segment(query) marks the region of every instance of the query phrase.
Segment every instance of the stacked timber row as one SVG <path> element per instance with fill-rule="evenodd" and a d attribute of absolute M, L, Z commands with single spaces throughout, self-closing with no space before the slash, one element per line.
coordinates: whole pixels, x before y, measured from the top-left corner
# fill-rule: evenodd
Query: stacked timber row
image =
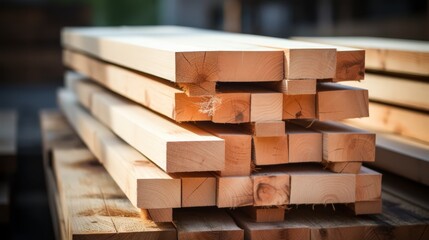
<path fill-rule="evenodd" d="M 90 151 L 85 150 L 82 159 L 97 159 L 126 196 L 134 208 L 142 209 L 153 222 L 170 222 L 174 219 L 179 238 L 190 239 L 193 231 L 201 231 L 198 236 L 211 236 L 216 231 L 225 238 L 238 239 L 243 237 L 243 228 L 248 239 L 248 222 L 239 220 L 242 212 L 251 217 L 253 222 L 284 222 L 286 207 L 304 204 L 347 204 L 358 214 L 381 213 L 381 174 L 360 166 L 364 162 L 373 162 L 375 154 L 375 134 L 341 124 L 337 120 L 368 117 L 368 90 L 336 84 L 342 80 L 362 80 L 364 76 L 364 51 L 289 40 L 247 35 L 222 33 L 178 27 L 136 27 L 132 28 L 72 28 L 63 30 L 64 64 L 77 72 L 66 73 L 66 88 L 58 91 L 59 105 L 66 118 Z M 228 214 L 218 208 L 237 208 L 232 214 L 241 228 L 237 227 Z M 66 214 L 80 214 L 72 204 Z M 189 207 L 216 207 L 202 212 Z M 63 202 L 67 202 L 67 189 L 59 197 Z M 68 172 L 67 167 L 60 164 L 57 171 Z M 217 226 L 220 228 L 203 231 L 204 226 Z M 58 158 L 68 155 L 73 153 L 58 153 Z M 88 176 L 88 182 L 99 178 Z M 103 214 L 90 211 L 90 216 Z M 67 234 L 73 233 L 73 229 L 67 229 Z M 69 203 L 60 203 L 63 208 Z M 71 225 L 65 221 L 66 229 Z"/>

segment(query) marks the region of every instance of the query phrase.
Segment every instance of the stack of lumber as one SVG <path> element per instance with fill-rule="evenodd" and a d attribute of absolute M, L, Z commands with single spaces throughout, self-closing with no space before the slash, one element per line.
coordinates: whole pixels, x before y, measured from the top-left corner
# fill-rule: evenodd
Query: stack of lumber
<path fill-rule="evenodd" d="M 0 224 L 8 223 L 10 219 L 11 191 L 11 179 L 16 170 L 16 166 L 17 138 L 17 128 L 18 122 L 17 115 L 16 111 L 12 110 L 1 110 L 0 113 Z"/>
<path fill-rule="evenodd" d="M 427 185 L 429 185 L 429 179 L 427 173 L 429 169 L 429 101 L 427 94 L 429 90 L 429 42 L 393 39 L 369 38 L 304 38 L 304 40 L 355 47 L 366 49 L 366 64 L 367 72 L 365 81 L 359 82 L 347 82 L 347 86 L 359 87 L 368 89 L 370 102 L 369 106 L 370 118 L 349 120 L 345 123 L 371 130 L 377 132 L 377 161 L 373 163 L 374 166 L 387 170 Z"/>
<path fill-rule="evenodd" d="M 65 88 L 58 91 L 58 104 L 64 115 L 45 113 L 41 114 L 44 134 L 45 166 L 51 173 L 47 180 L 50 184 L 51 205 L 55 210 L 59 228 L 58 235 L 73 236 L 81 234 L 111 234 L 117 236 L 123 234 L 164 235 L 184 239 L 242 239 L 275 239 L 292 229 L 297 229 L 296 237 L 309 238 L 311 229 L 333 229 L 338 227 L 337 220 L 328 220 L 325 227 L 320 221 L 333 212 L 299 217 L 301 205 L 324 205 L 338 204 L 341 213 L 338 222 L 345 217 L 353 228 L 361 221 L 351 215 L 382 213 L 381 174 L 362 166 L 362 162 L 373 162 L 375 158 L 375 133 L 341 124 L 339 120 L 368 117 L 368 90 L 342 85 L 338 83 L 347 80 L 364 80 L 364 50 L 289 40 L 239 34 L 222 33 L 178 27 L 148 27 L 107 28 L 68 28 L 63 31 L 64 64 L 76 72 L 67 72 L 65 76 Z M 69 138 L 74 133 L 65 122 L 65 118 L 81 140 Z M 103 231 L 98 226 L 102 220 L 107 222 Z M 372 220 L 362 225 L 377 225 Z M 227 213 L 223 208 L 236 210 Z M 356 233 L 344 233 L 352 237 Z"/>

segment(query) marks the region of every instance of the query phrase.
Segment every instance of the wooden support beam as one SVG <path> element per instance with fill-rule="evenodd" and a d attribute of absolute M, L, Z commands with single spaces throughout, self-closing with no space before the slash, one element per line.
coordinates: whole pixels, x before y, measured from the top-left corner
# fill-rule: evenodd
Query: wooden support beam
<path fill-rule="evenodd" d="M 327 169 L 333 172 L 338 173 L 349 173 L 358 174 L 360 171 L 362 166 L 362 162 L 350 162 L 352 161 L 344 162 L 338 162 L 322 161 L 323 166 Z"/>
<path fill-rule="evenodd" d="M 16 169 L 17 133 L 18 119 L 18 115 L 16 111 L 10 110 L 4 110 L 0 112 L 0 175 L 9 175 L 14 173 Z"/>
<path fill-rule="evenodd" d="M 92 91 L 91 98 L 92 105 L 89 109 L 93 115 L 109 127 L 117 134 L 126 141 L 149 158 L 161 168 L 168 172 L 220 171 L 224 169 L 224 160 L 225 148 L 224 141 L 190 124 L 180 124 L 173 122 L 158 115 L 145 108 L 140 106 L 107 91 L 102 92 L 98 91 Z M 90 88 L 90 84 L 83 81 L 78 81 L 80 85 Z"/>
<path fill-rule="evenodd" d="M 279 222 L 284 221 L 285 217 L 285 208 L 283 207 L 244 207 L 234 210 L 237 211 L 241 211 L 248 215 L 255 222 Z"/>
<path fill-rule="evenodd" d="M 193 34 L 177 34 L 177 30 L 160 27 L 156 29 L 149 27 L 101 28 L 65 28 L 62 32 L 62 40 L 63 46 L 86 52 L 101 59 L 139 71 L 148 73 L 178 83 L 191 83 L 209 81 L 274 81 L 283 79 L 283 52 L 280 50 L 242 43 L 233 42 L 207 37 L 200 37 Z"/>
<path fill-rule="evenodd" d="M 372 201 L 381 199 L 382 185 L 382 174 L 379 173 L 371 169 L 364 167 L 362 167 L 360 171 L 356 176 L 356 201 Z"/>
<path fill-rule="evenodd" d="M 290 190 L 290 176 L 286 174 L 282 173 L 266 171 L 262 171 L 253 173 L 251 177 L 253 182 L 253 190 L 254 206 L 281 206 L 289 204 Z"/>
<path fill-rule="evenodd" d="M 236 240 L 244 239 L 244 235 L 243 230 L 239 228 L 231 217 L 227 214 L 225 210 L 213 208 L 205 208 L 203 209 L 177 209 L 174 213 L 174 223 L 177 229 L 178 240 L 191 240 L 212 239 L 227 240 L 238 239 Z"/>
<path fill-rule="evenodd" d="M 252 154 L 253 161 L 257 166 L 264 165 L 274 165 L 279 164 L 288 163 L 288 140 L 287 136 L 278 136 L 276 137 L 253 137 Z"/>
<path fill-rule="evenodd" d="M 319 83 L 317 87 L 317 118 L 322 121 L 331 120 L 339 120 L 351 118 L 355 118 L 368 117 L 369 115 L 368 104 L 369 104 L 368 95 L 368 90 L 358 88 L 350 87 L 335 83 Z"/>
<path fill-rule="evenodd" d="M 309 162 L 322 162 L 322 134 L 313 130 L 309 129 L 293 124 L 288 123 L 286 128 L 286 132 L 288 139 L 288 163 Z"/>
<path fill-rule="evenodd" d="M 209 123 L 197 123 L 196 125 L 200 128 L 224 140 L 225 142 L 225 166 L 224 170 L 218 172 L 220 176 L 249 176 L 251 172 L 251 166 L 252 136 L 232 126 Z"/>
<path fill-rule="evenodd" d="M 216 192 L 217 188 L 216 183 L 216 177 L 210 173 L 199 172 L 195 173 L 180 173 L 175 175 L 180 178 L 182 182 L 181 194 L 182 202 L 182 207 L 193 207 L 212 206 L 216 206 Z"/>
<path fill-rule="evenodd" d="M 180 179 L 176 179 L 170 176 L 160 169 L 144 156 L 120 139 L 83 109 L 78 104 L 75 98 L 70 92 L 62 90 L 58 94 L 59 104 L 70 123 L 91 151 L 103 165 L 134 206 L 147 209 L 160 208 L 173 208 L 181 206 L 181 184 Z"/>
<path fill-rule="evenodd" d="M 233 176 L 229 177 L 217 177 L 217 200 L 216 202 L 218 207 L 222 208 L 223 207 L 231 207 L 252 206 L 254 202 L 253 197 L 253 184 L 251 178 L 248 176 Z"/>
<path fill-rule="evenodd" d="M 256 122 L 244 124 L 242 124 L 243 128 L 246 132 L 250 132 L 253 136 L 260 137 L 269 137 L 284 136 L 285 134 L 285 122 L 283 121 L 265 121 L 261 122 Z"/>
<path fill-rule="evenodd" d="M 316 118 L 316 95 L 289 95 L 283 94 L 283 120 L 292 119 L 312 119 Z"/>
<path fill-rule="evenodd" d="M 241 123 L 250 121 L 251 99 L 251 94 L 249 93 L 239 92 L 241 93 L 219 93 L 212 97 L 208 97 L 209 101 L 205 101 L 208 103 L 207 107 L 201 108 L 212 112 L 208 114 L 212 116 L 212 121 L 216 123 Z"/>
<path fill-rule="evenodd" d="M 151 220 L 142 216 L 139 209 L 133 206 L 108 174 L 91 153 L 86 149 L 54 150 L 54 165 L 65 223 L 65 233 L 73 238 L 85 238 L 98 236 L 112 238 L 147 238 L 157 236 L 157 239 L 176 239 L 176 231 L 171 223 L 155 223 Z"/>

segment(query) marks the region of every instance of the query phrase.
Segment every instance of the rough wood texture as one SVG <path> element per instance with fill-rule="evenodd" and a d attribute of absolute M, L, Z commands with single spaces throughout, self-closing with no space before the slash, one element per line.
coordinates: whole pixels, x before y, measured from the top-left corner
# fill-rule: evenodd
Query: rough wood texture
<path fill-rule="evenodd" d="M 253 162 L 257 165 L 271 165 L 287 163 L 288 161 L 288 140 L 287 136 L 279 136 L 277 137 L 253 137 L 253 144 L 252 148 L 253 154 L 252 153 Z"/>
<path fill-rule="evenodd" d="M 212 121 L 218 123 L 236 123 L 249 122 L 250 120 L 251 102 L 250 104 L 251 94 L 249 93 L 218 93 L 213 97 L 209 97 L 207 109 L 210 111 L 212 111 Z M 213 106 L 211 110 L 210 109 L 210 105 Z M 203 107 L 204 110 L 207 107 Z"/>
<path fill-rule="evenodd" d="M 381 199 L 382 185 L 382 174 L 379 173 L 371 169 L 364 167 L 362 167 L 360 171 L 356 176 L 356 201 L 372 201 Z"/>
<path fill-rule="evenodd" d="M 173 222 L 173 209 L 171 208 L 168 208 L 164 209 L 141 209 L 142 213 L 140 214 L 148 216 L 152 221 L 159 223 L 165 222 L 169 222 L 169 223 Z"/>
<path fill-rule="evenodd" d="M 428 143 L 429 143 L 429 130 L 428 126 L 429 120 L 429 115 L 425 113 L 410 110 L 394 106 L 370 102 L 369 109 L 370 117 L 361 119 L 350 119 L 345 122 L 364 128 L 387 133 L 392 133 L 411 138 Z"/>
<path fill-rule="evenodd" d="M 234 207 L 249 206 L 253 205 L 253 184 L 251 178 L 248 176 L 234 176 L 230 177 L 217 177 L 217 206 L 221 208 L 224 207 Z"/>
<path fill-rule="evenodd" d="M 316 94 L 316 86 L 317 80 L 315 79 L 285 79 L 285 80 L 274 82 L 269 82 L 259 83 L 260 86 L 271 89 L 275 91 L 283 93 L 287 95 L 295 95 Z"/>
<path fill-rule="evenodd" d="M 266 121 L 262 122 L 253 122 L 255 123 L 242 124 L 243 128 L 246 132 L 250 132 L 253 136 L 260 137 L 267 137 L 284 136 L 285 134 L 285 122 L 283 121 Z"/>
<path fill-rule="evenodd" d="M 251 94 L 250 121 L 252 122 L 269 121 L 278 120 L 282 120 L 283 101 L 283 97 L 281 93 L 262 93 L 264 92 L 258 93 L 256 92 Z"/>
<path fill-rule="evenodd" d="M 54 150 L 54 164 L 65 223 L 65 233 L 72 239 L 95 237 L 107 237 L 111 239 L 175 239 L 176 232 L 172 224 L 165 224 L 155 223 L 149 219 L 142 218 L 140 210 L 132 206 L 129 201 L 110 176 L 87 149 L 73 149 L 71 150 Z"/>
<path fill-rule="evenodd" d="M 360 215 L 377 214 L 381 214 L 382 212 L 382 199 L 377 199 L 379 200 L 367 201 L 363 201 L 352 203 L 347 205 L 354 213 L 356 215 Z"/>
<path fill-rule="evenodd" d="M 285 208 L 283 207 L 268 207 L 270 208 L 264 207 L 242 207 L 244 208 L 239 208 L 235 211 L 242 211 L 250 217 L 251 217 L 254 222 L 277 222 L 284 221 L 285 217 Z"/>
<path fill-rule="evenodd" d="M 63 90 L 61 90 L 58 96 L 60 106 L 67 118 L 78 134 L 120 187 L 130 200 L 134 206 L 147 209 L 158 208 L 169 208 L 180 207 L 181 203 L 181 192 L 180 179 L 176 179 L 170 176 L 156 166 L 151 161 L 124 142 L 115 135 L 103 125 L 96 120 L 88 113 L 79 106 L 71 93 Z"/>
<path fill-rule="evenodd" d="M 8 111 L 4 110 L 0 112 L 0 175 L 7 175 L 15 173 L 16 165 L 17 137 L 17 133 L 18 117 L 17 112 L 10 110 Z"/>
<path fill-rule="evenodd" d="M 186 94 L 188 96 L 195 96 L 214 95 L 216 92 L 216 82 L 202 82 L 200 83 L 180 83 L 179 85 Z"/>
<path fill-rule="evenodd" d="M 308 162 L 322 162 L 322 134 L 313 130 L 308 129 L 297 125 L 288 123 L 286 129 L 288 140 L 288 159 L 289 163 Z"/>
<path fill-rule="evenodd" d="M 97 28 L 65 28 L 62 33 L 62 42 L 65 47 L 77 49 L 111 62 L 136 70 L 148 73 L 178 83 L 190 83 L 210 81 L 274 81 L 283 79 L 283 51 L 242 43 L 236 43 L 222 40 L 196 36 L 191 34 L 178 34 L 174 27 L 99 27 Z"/>
<path fill-rule="evenodd" d="M 316 118 L 316 95 L 310 95 L 312 94 L 304 95 L 289 95 L 283 94 L 283 119 L 312 119 Z"/>
<path fill-rule="evenodd" d="M 280 206 L 285 205 L 289 203 L 290 191 L 290 176 L 286 174 L 280 173 L 275 173 L 261 171 L 256 173 L 252 174 L 253 186 L 253 190 L 254 206 Z"/>
<path fill-rule="evenodd" d="M 218 171 L 224 170 L 224 141 L 190 124 L 179 124 L 166 119 L 156 114 L 145 108 L 131 102 L 107 91 L 102 92 L 98 91 L 92 91 L 91 98 L 91 105 L 89 109 L 93 115 L 109 127 L 117 134 L 126 141 L 149 158 L 161 168 L 168 172 Z M 91 84 L 80 81 L 80 85 L 87 86 Z"/>
<path fill-rule="evenodd" d="M 323 166 L 327 169 L 333 172 L 338 173 L 349 173 L 358 174 L 360 171 L 362 166 L 362 162 L 349 162 L 351 161 L 345 162 L 338 162 L 322 161 Z"/>
<path fill-rule="evenodd" d="M 349 161 L 360 162 L 371 162 L 375 160 L 375 134 L 339 123 L 330 121 L 326 122 L 318 121 L 309 121 L 301 120 L 299 121 L 292 121 L 295 123 L 305 127 L 308 127 L 314 130 L 322 133 L 323 139 L 323 160 L 331 162 L 345 162 Z"/>
<path fill-rule="evenodd" d="M 317 87 L 317 118 L 322 121 L 329 120 L 339 120 L 351 118 L 355 118 L 368 117 L 369 115 L 368 104 L 369 104 L 368 95 L 368 90 L 358 88 L 350 87 L 335 83 L 319 83 Z"/>
<path fill-rule="evenodd" d="M 350 86 L 368 89 L 369 95 L 369 99 L 390 104 L 417 109 L 425 111 L 429 111 L 429 101 L 427 94 L 429 91 L 429 83 L 409 77 L 398 77 L 386 75 L 367 73 L 365 81 L 357 82 L 347 82 L 341 83 Z"/>
<path fill-rule="evenodd" d="M 251 171 L 251 162 L 252 136 L 232 126 L 215 124 L 209 123 L 198 123 L 197 126 L 214 135 L 221 138 L 225 141 L 225 166 L 224 170 L 217 172 L 222 176 L 246 176 L 250 175 Z"/>
<path fill-rule="evenodd" d="M 210 240 L 237 240 L 244 239 L 244 235 L 243 230 L 239 228 L 231 217 L 227 214 L 225 210 L 213 208 L 205 208 L 203 209 L 178 209 L 174 213 L 174 223 L 177 229 L 178 235 L 178 240 L 201 240 L 205 239 Z"/>
<path fill-rule="evenodd" d="M 371 37 L 318 37 L 316 38 L 308 38 L 308 40 L 316 42 L 354 47 L 365 49 L 366 53 L 365 64 L 367 69 L 371 69 L 385 71 L 428 76 L 429 74 L 429 69 L 426 67 L 429 66 L 429 44 L 423 41 L 396 39 L 379 38 Z"/>
<path fill-rule="evenodd" d="M 216 192 L 217 188 L 216 183 L 216 178 L 213 174 L 209 173 L 183 173 L 177 175 L 181 178 L 182 184 L 182 207 L 191 207 L 212 206 L 216 206 Z"/>

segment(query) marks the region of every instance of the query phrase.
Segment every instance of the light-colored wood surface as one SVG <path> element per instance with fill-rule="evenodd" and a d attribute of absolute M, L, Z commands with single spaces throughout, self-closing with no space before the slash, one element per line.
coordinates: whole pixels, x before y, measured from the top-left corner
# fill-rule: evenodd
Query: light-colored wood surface
<path fill-rule="evenodd" d="M 293 122 L 304 127 L 308 127 L 314 130 L 322 133 L 323 141 L 323 160 L 331 162 L 345 162 L 349 161 L 356 162 L 371 162 L 375 160 L 375 134 L 367 131 L 342 124 L 338 122 L 328 121 L 327 122 L 317 121 L 297 120 Z"/>
<path fill-rule="evenodd" d="M 316 95 L 306 94 L 308 95 L 289 95 L 283 94 L 283 120 L 292 119 L 312 119 L 316 118 Z"/>
<path fill-rule="evenodd" d="M 252 154 L 254 165 L 271 165 L 288 163 L 288 140 L 287 136 L 278 136 L 276 137 L 253 137 L 253 143 L 252 148 L 253 154 Z"/>
<path fill-rule="evenodd" d="M 252 206 L 254 201 L 253 200 L 253 184 L 251 178 L 248 176 L 232 176 L 228 177 L 217 177 L 217 200 L 216 202 L 218 207 L 222 208 L 223 207 L 231 207 Z"/>
<path fill-rule="evenodd" d="M 317 80 L 315 79 L 286 79 L 282 81 L 272 82 L 267 82 L 259 83 L 259 85 L 273 90 L 279 92 L 283 93 L 287 95 L 293 95 L 316 94 L 316 88 Z"/>
<path fill-rule="evenodd" d="M 355 214 L 356 215 L 360 215 L 377 214 L 381 214 L 382 212 L 382 199 L 376 199 L 378 200 L 368 201 L 361 201 L 350 204 L 347 205 L 352 209 Z"/>
<path fill-rule="evenodd" d="M 148 159 L 120 139 L 83 109 L 77 105 L 77 101 L 71 93 L 62 89 L 58 94 L 59 104 L 70 123 L 91 151 L 103 165 L 115 181 L 130 200 L 134 206 L 147 209 L 158 208 L 172 208 L 181 206 L 181 184 L 180 179 L 176 179 L 170 176 L 160 169 Z"/>
<path fill-rule="evenodd" d="M 142 213 L 140 214 L 145 215 L 147 215 L 153 221 L 157 223 L 161 223 L 165 222 L 166 224 L 167 222 L 169 223 L 173 222 L 173 209 L 171 208 L 167 208 L 163 209 L 140 209 Z"/>
<path fill-rule="evenodd" d="M 290 190 L 290 176 L 286 174 L 278 174 L 269 172 L 265 172 L 257 172 L 252 174 L 253 186 L 253 190 L 254 206 L 281 206 L 289 204 Z"/>
<path fill-rule="evenodd" d="M 251 98 L 250 103 L 251 103 L 250 114 L 250 121 L 252 122 L 269 121 L 282 120 L 283 101 L 283 97 L 281 93 L 258 93 L 256 92 L 251 94 Z"/>
<path fill-rule="evenodd" d="M 104 60 L 136 70 L 154 75 L 175 82 L 184 82 L 188 83 L 208 81 L 274 81 L 283 79 L 283 51 L 244 43 L 239 43 L 192 34 L 180 33 L 170 27 L 93 27 L 91 28 L 67 28 L 62 31 L 62 42 L 63 46 L 86 52 Z"/>
<path fill-rule="evenodd" d="M 194 208 L 196 209 L 178 209 L 174 213 L 174 223 L 177 229 L 178 236 L 178 240 L 201 240 L 206 239 L 229 240 L 237 240 L 244 239 L 244 233 L 242 229 L 238 227 L 232 218 L 223 209 L 207 208 L 200 209 Z"/>
<path fill-rule="evenodd" d="M 190 124 L 180 124 L 164 118 L 143 107 L 105 90 L 104 92 L 97 91 L 93 91 L 91 95 L 91 100 L 92 104 L 89 109 L 93 115 L 110 128 L 117 134 L 131 145 L 141 152 L 164 170 L 169 172 L 219 171 L 224 169 L 224 156 L 225 146 L 223 140 L 208 133 Z M 81 86 L 90 84 L 80 81 Z"/>
<path fill-rule="evenodd" d="M 319 83 L 317 87 L 317 109 L 317 118 L 322 121 L 331 120 L 339 120 L 353 118 L 360 118 L 369 116 L 368 107 L 368 90 L 364 89 L 356 88 L 343 85 L 336 83 Z"/>
<path fill-rule="evenodd" d="M 429 43 L 424 41 L 409 40 L 368 37 L 318 37 L 314 38 L 307 38 L 308 41 L 361 48 L 366 50 L 365 68 L 383 71 L 429 76 Z M 305 38 L 299 38 L 303 40 Z"/>
<path fill-rule="evenodd" d="M 216 192 L 217 188 L 216 183 L 216 178 L 213 174 L 201 172 L 202 173 L 182 173 L 177 175 L 181 178 L 182 184 L 182 207 L 191 207 L 212 206 L 216 206 Z"/>
<path fill-rule="evenodd" d="M 54 150 L 54 165 L 60 198 L 62 204 L 66 230 L 66 234 L 72 239 L 78 238 L 101 237 L 108 237 L 112 239 L 175 239 L 176 235 L 176 231 L 171 223 L 165 224 L 155 223 L 149 219 L 146 219 L 141 216 L 139 209 L 134 207 L 126 197 L 110 176 L 99 163 L 89 150 L 85 149 L 72 149 L 68 150 Z"/>
<path fill-rule="evenodd" d="M 13 174 L 16 169 L 17 142 L 18 120 L 18 113 L 13 110 L 2 110 L 0 113 L 0 175 L 6 175 Z"/>
<path fill-rule="evenodd" d="M 212 97 L 207 97 L 208 99 L 207 103 L 208 103 L 207 107 L 203 107 L 202 109 L 208 109 L 209 112 L 212 111 L 211 116 L 212 114 L 212 121 L 218 123 L 237 123 L 248 122 L 250 121 L 251 99 L 251 93 L 220 93 Z M 209 110 L 212 108 L 214 110 Z"/>
<path fill-rule="evenodd" d="M 322 162 L 322 134 L 319 132 L 293 124 L 288 123 L 286 129 L 288 140 L 288 163 L 311 162 Z"/>
<path fill-rule="evenodd" d="M 202 82 L 200 83 L 179 83 L 180 88 L 185 92 L 187 96 L 195 96 L 214 95 L 216 92 L 216 82 Z"/>
<path fill-rule="evenodd" d="M 283 207 L 241 207 L 243 208 L 239 208 L 235 211 L 242 211 L 246 214 L 251 217 L 254 222 L 277 222 L 284 221 L 285 217 L 285 208 Z"/>
<path fill-rule="evenodd" d="M 381 102 L 427 111 L 429 110 L 429 98 L 426 96 L 429 91 L 429 83 L 409 78 L 399 77 L 377 74 L 367 73 L 365 81 L 357 82 L 343 82 L 344 85 L 368 89 L 369 95 L 369 99 Z"/>
<path fill-rule="evenodd" d="M 356 201 L 373 201 L 381 199 L 382 185 L 382 174 L 375 171 L 366 167 L 362 167 L 360 171 L 356 176 Z"/>
<path fill-rule="evenodd" d="M 251 172 L 251 165 L 252 137 L 250 134 L 240 131 L 240 129 L 235 126 L 222 125 L 218 124 L 208 123 L 198 123 L 197 126 L 214 135 L 224 140 L 225 142 L 225 166 L 224 170 L 217 172 L 222 176 L 249 176 Z"/>
<path fill-rule="evenodd" d="M 285 134 L 285 122 L 283 121 L 265 121 L 261 122 L 255 122 L 246 124 L 242 124 L 243 128 L 246 132 L 250 132 L 253 136 L 260 137 L 267 137 L 284 136 Z"/>
<path fill-rule="evenodd" d="M 354 119 L 348 119 L 346 122 L 362 128 L 388 133 L 392 133 L 411 138 L 428 143 L 429 143 L 429 114 L 410 110 L 394 106 L 371 102 L 369 108 L 370 118 Z"/>
<path fill-rule="evenodd" d="M 345 162 L 336 162 L 326 161 L 322 161 L 323 166 L 327 169 L 333 172 L 338 173 L 349 173 L 358 174 L 360 171 L 362 166 L 362 162 L 353 162 L 349 161 Z"/>

